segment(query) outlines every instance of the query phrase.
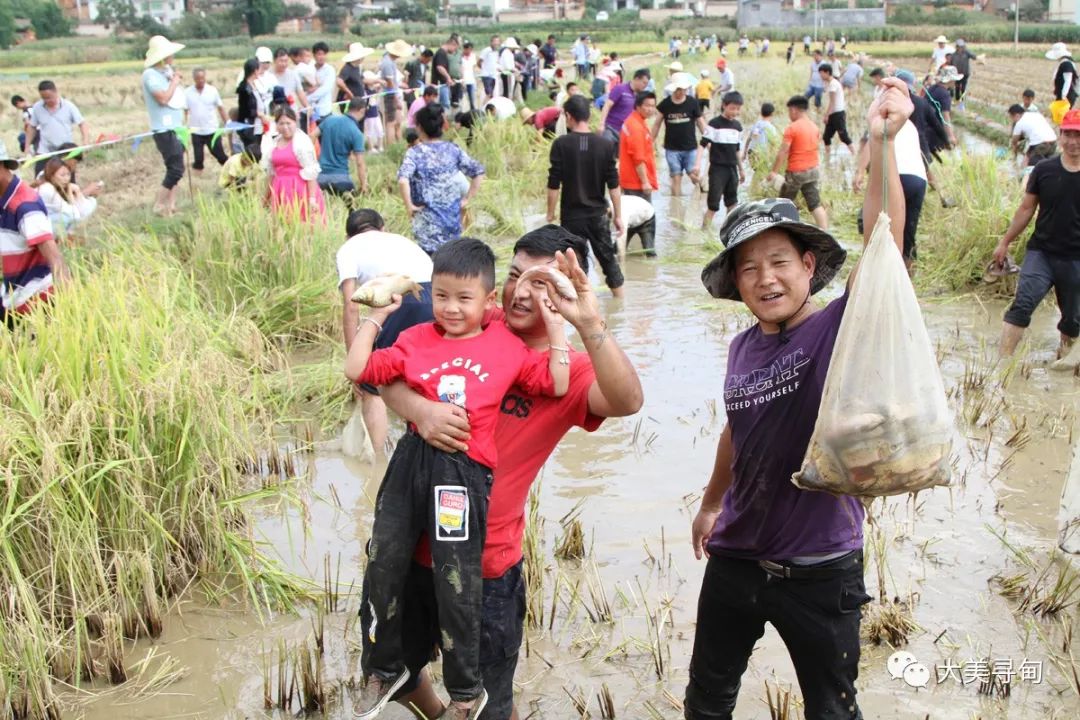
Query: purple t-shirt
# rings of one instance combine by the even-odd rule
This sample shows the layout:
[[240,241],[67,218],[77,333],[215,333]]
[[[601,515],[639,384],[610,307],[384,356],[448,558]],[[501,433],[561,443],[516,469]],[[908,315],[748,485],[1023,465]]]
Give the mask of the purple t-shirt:
[[817,417],[829,363],[848,297],[846,293],[790,331],[788,343],[781,343],[778,334],[765,335],[757,325],[739,334],[730,345],[724,399],[733,442],[732,484],[722,499],[722,511],[707,543],[709,553],[756,560],[786,560],[796,557],[833,553],[861,548],[864,510],[858,499],[798,489],[790,479],[801,468]]
[[635,94],[629,83],[623,83],[616,86],[609,92],[608,100],[613,104],[606,117],[605,126],[613,129],[616,133],[620,132],[625,121],[634,110]]

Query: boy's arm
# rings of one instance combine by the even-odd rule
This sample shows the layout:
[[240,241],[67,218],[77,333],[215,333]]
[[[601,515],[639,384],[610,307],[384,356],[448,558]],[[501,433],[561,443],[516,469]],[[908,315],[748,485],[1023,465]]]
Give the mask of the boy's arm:
[[[357,382],[363,379],[374,384],[380,384],[379,380],[386,382],[388,377],[395,375],[393,366],[399,355],[397,344],[378,355],[386,358],[385,368],[380,367],[377,373],[368,370],[368,365],[373,355],[373,345],[386,320],[401,304],[401,296],[395,295],[392,305],[382,308],[375,308],[360,324],[349,348],[345,364],[345,375],[350,381]],[[378,374],[378,379],[372,376]]]
[[778,152],[777,157],[774,163],[767,179],[771,180],[776,175],[780,173],[786,167],[791,146],[789,142],[784,142],[781,146]]

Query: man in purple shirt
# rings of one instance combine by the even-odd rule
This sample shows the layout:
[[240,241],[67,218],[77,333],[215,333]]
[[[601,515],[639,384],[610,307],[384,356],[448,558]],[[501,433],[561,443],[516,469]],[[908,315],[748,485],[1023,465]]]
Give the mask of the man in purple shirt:
[[[713,472],[692,526],[692,541],[696,557],[709,556],[699,599],[695,640],[684,707],[686,720],[731,720],[746,664],[767,623],[772,623],[788,648],[803,693],[806,720],[860,720],[855,691],[859,657],[860,606],[868,600],[863,581],[862,506],[856,499],[797,489],[790,478],[801,466],[814,428],[832,350],[847,303],[847,293],[819,310],[809,297],[826,286],[842,266],[846,253],[829,233],[801,221],[792,202],[780,199],[745,203],[731,211],[719,234],[725,249],[703,270],[702,280],[713,297],[743,301],[759,322],[735,338],[730,346],[724,396],[728,423],[720,438]],[[914,110],[905,83],[891,78],[868,112],[872,162],[865,205],[868,218],[883,211],[882,178],[887,177],[891,227],[903,227],[905,208],[895,161],[882,162],[883,153],[892,154],[893,137]]]
[[646,67],[635,71],[630,82],[616,85],[609,92],[601,113],[601,124],[603,128],[603,136],[608,138],[615,146],[617,155],[621,130],[625,121],[633,111],[635,106],[635,98],[637,94],[644,91],[650,80],[650,72]]

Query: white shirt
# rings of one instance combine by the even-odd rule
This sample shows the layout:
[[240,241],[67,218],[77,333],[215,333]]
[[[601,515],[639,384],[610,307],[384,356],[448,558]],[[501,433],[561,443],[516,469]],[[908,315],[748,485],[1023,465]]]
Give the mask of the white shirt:
[[501,52],[499,60],[499,66],[503,74],[513,74],[516,70],[514,52],[508,48],[504,48]]
[[486,113],[489,106],[493,107],[495,111],[495,115],[496,119],[503,120],[511,118],[516,114],[516,107],[512,99],[502,96],[492,98],[485,103],[484,108]]
[[478,59],[475,53],[461,56],[461,62],[462,80],[467,85],[476,83],[475,68],[476,68]]
[[339,285],[348,279],[354,279],[361,285],[381,275],[388,274],[402,274],[419,283],[431,282],[432,264],[431,257],[413,241],[401,235],[373,230],[355,235],[347,240],[337,252],[336,259],[339,277]]
[[920,177],[923,181],[927,179],[926,170],[922,157],[918,132],[913,123],[909,119],[897,133],[894,140],[894,154],[898,174]]
[[624,234],[631,228],[637,227],[645,223],[655,215],[655,207],[647,200],[640,197],[629,195],[623,195],[621,199],[621,216]]
[[825,91],[832,95],[831,113],[829,114],[845,111],[846,107],[846,101],[844,92],[840,82],[836,77],[830,79]]
[[187,106],[189,114],[188,124],[192,129],[192,133],[198,135],[212,135],[220,126],[219,114],[215,109],[222,105],[222,101],[217,89],[211,85],[205,84],[201,92],[193,86],[186,88],[185,93]]
[[1033,146],[1048,142],[1056,142],[1057,137],[1053,128],[1044,116],[1037,112],[1024,112],[1016,122],[1011,135],[1024,137],[1027,142],[1026,150]]
[[495,77],[498,69],[499,50],[491,48],[489,45],[482,50],[479,55],[480,63],[480,75],[483,77]]
[[735,78],[732,69],[728,68],[719,72],[719,81],[717,84],[717,92],[724,93],[735,90]]
[[953,48],[947,47],[942,48],[940,47],[935,47],[932,54],[933,63],[935,71],[945,64],[945,56],[954,52]]

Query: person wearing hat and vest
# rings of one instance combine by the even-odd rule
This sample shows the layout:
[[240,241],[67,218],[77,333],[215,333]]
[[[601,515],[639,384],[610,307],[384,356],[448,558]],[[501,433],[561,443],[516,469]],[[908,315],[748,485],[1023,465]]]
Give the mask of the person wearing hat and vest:
[[142,89],[155,144],[165,164],[165,175],[154,206],[154,212],[169,217],[175,212],[177,188],[184,172],[184,148],[175,131],[183,122],[183,92],[181,88],[181,74],[172,65],[175,53],[184,48],[183,44],[172,42],[161,35],[150,37],[145,58],[142,80]]
[[1055,100],[1066,100],[1070,108],[1075,103],[1078,95],[1077,90],[1080,83],[1076,67],[1068,47],[1062,42],[1057,42],[1044,54],[1047,59],[1058,61],[1053,81],[1053,94]]
[[933,50],[929,68],[929,73],[936,74],[941,67],[946,64],[948,57],[955,51],[947,46],[947,39],[945,35],[940,35],[934,39],[935,47]]
[[1001,356],[1011,356],[1022,338],[1033,313],[1050,289],[1054,289],[1060,312],[1058,358],[1065,358],[1080,335],[1080,203],[1076,202],[1080,195],[1080,110],[1071,110],[1063,117],[1058,141],[1062,155],[1038,163],[1031,172],[1025,194],[1005,234],[994,251],[994,261],[999,268],[1007,265],[1009,245],[1021,235],[1036,214],[1034,231],[1028,241],[1013,303],[1005,314],[1000,344]]
[[[863,580],[863,507],[859,499],[798,489],[789,478],[800,469],[813,431],[834,345],[848,301],[848,292],[820,309],[810,298],[829,284],[843,264],[847,253],[828,232],[800,220],[796,206],[786,199],[747,202],[733,209],[719,231],[724,250],[705,267],[701,279],[712,297],[743,302],[758,321],[733,339],[729,349],[724,390],[727,424],[719,439],[714,468],[691,528],[694,556],[708,558],[700,591],[693,650],[684,705],[686,720],[731,720],[744,671],[767,622],[775,627],[788,649],[804,699],[806,720],[860,719],[855,687],[860,655],[860,606],[869,600]],[[888,196],[888,213],[893,228],[903,227],[905,209],[892,146],[893,139],[913,110],[905,84],[891,77],[868,113],[871,166],[865,205],[868,218],[877,218]],[[848,289],[859,269],[857,264],[847,282]],[[863,239],[869,241],[871,222]]]
[[54,236],[45,206],[37,192],[17,176],[19,161],[12,157],[0,140],[0,245],[3,249],[2,283],[0,283],[0,325],[11,329],[18,315],[29,311],[35,303],[48,298],[56,284],[69,279],[69,272]]

